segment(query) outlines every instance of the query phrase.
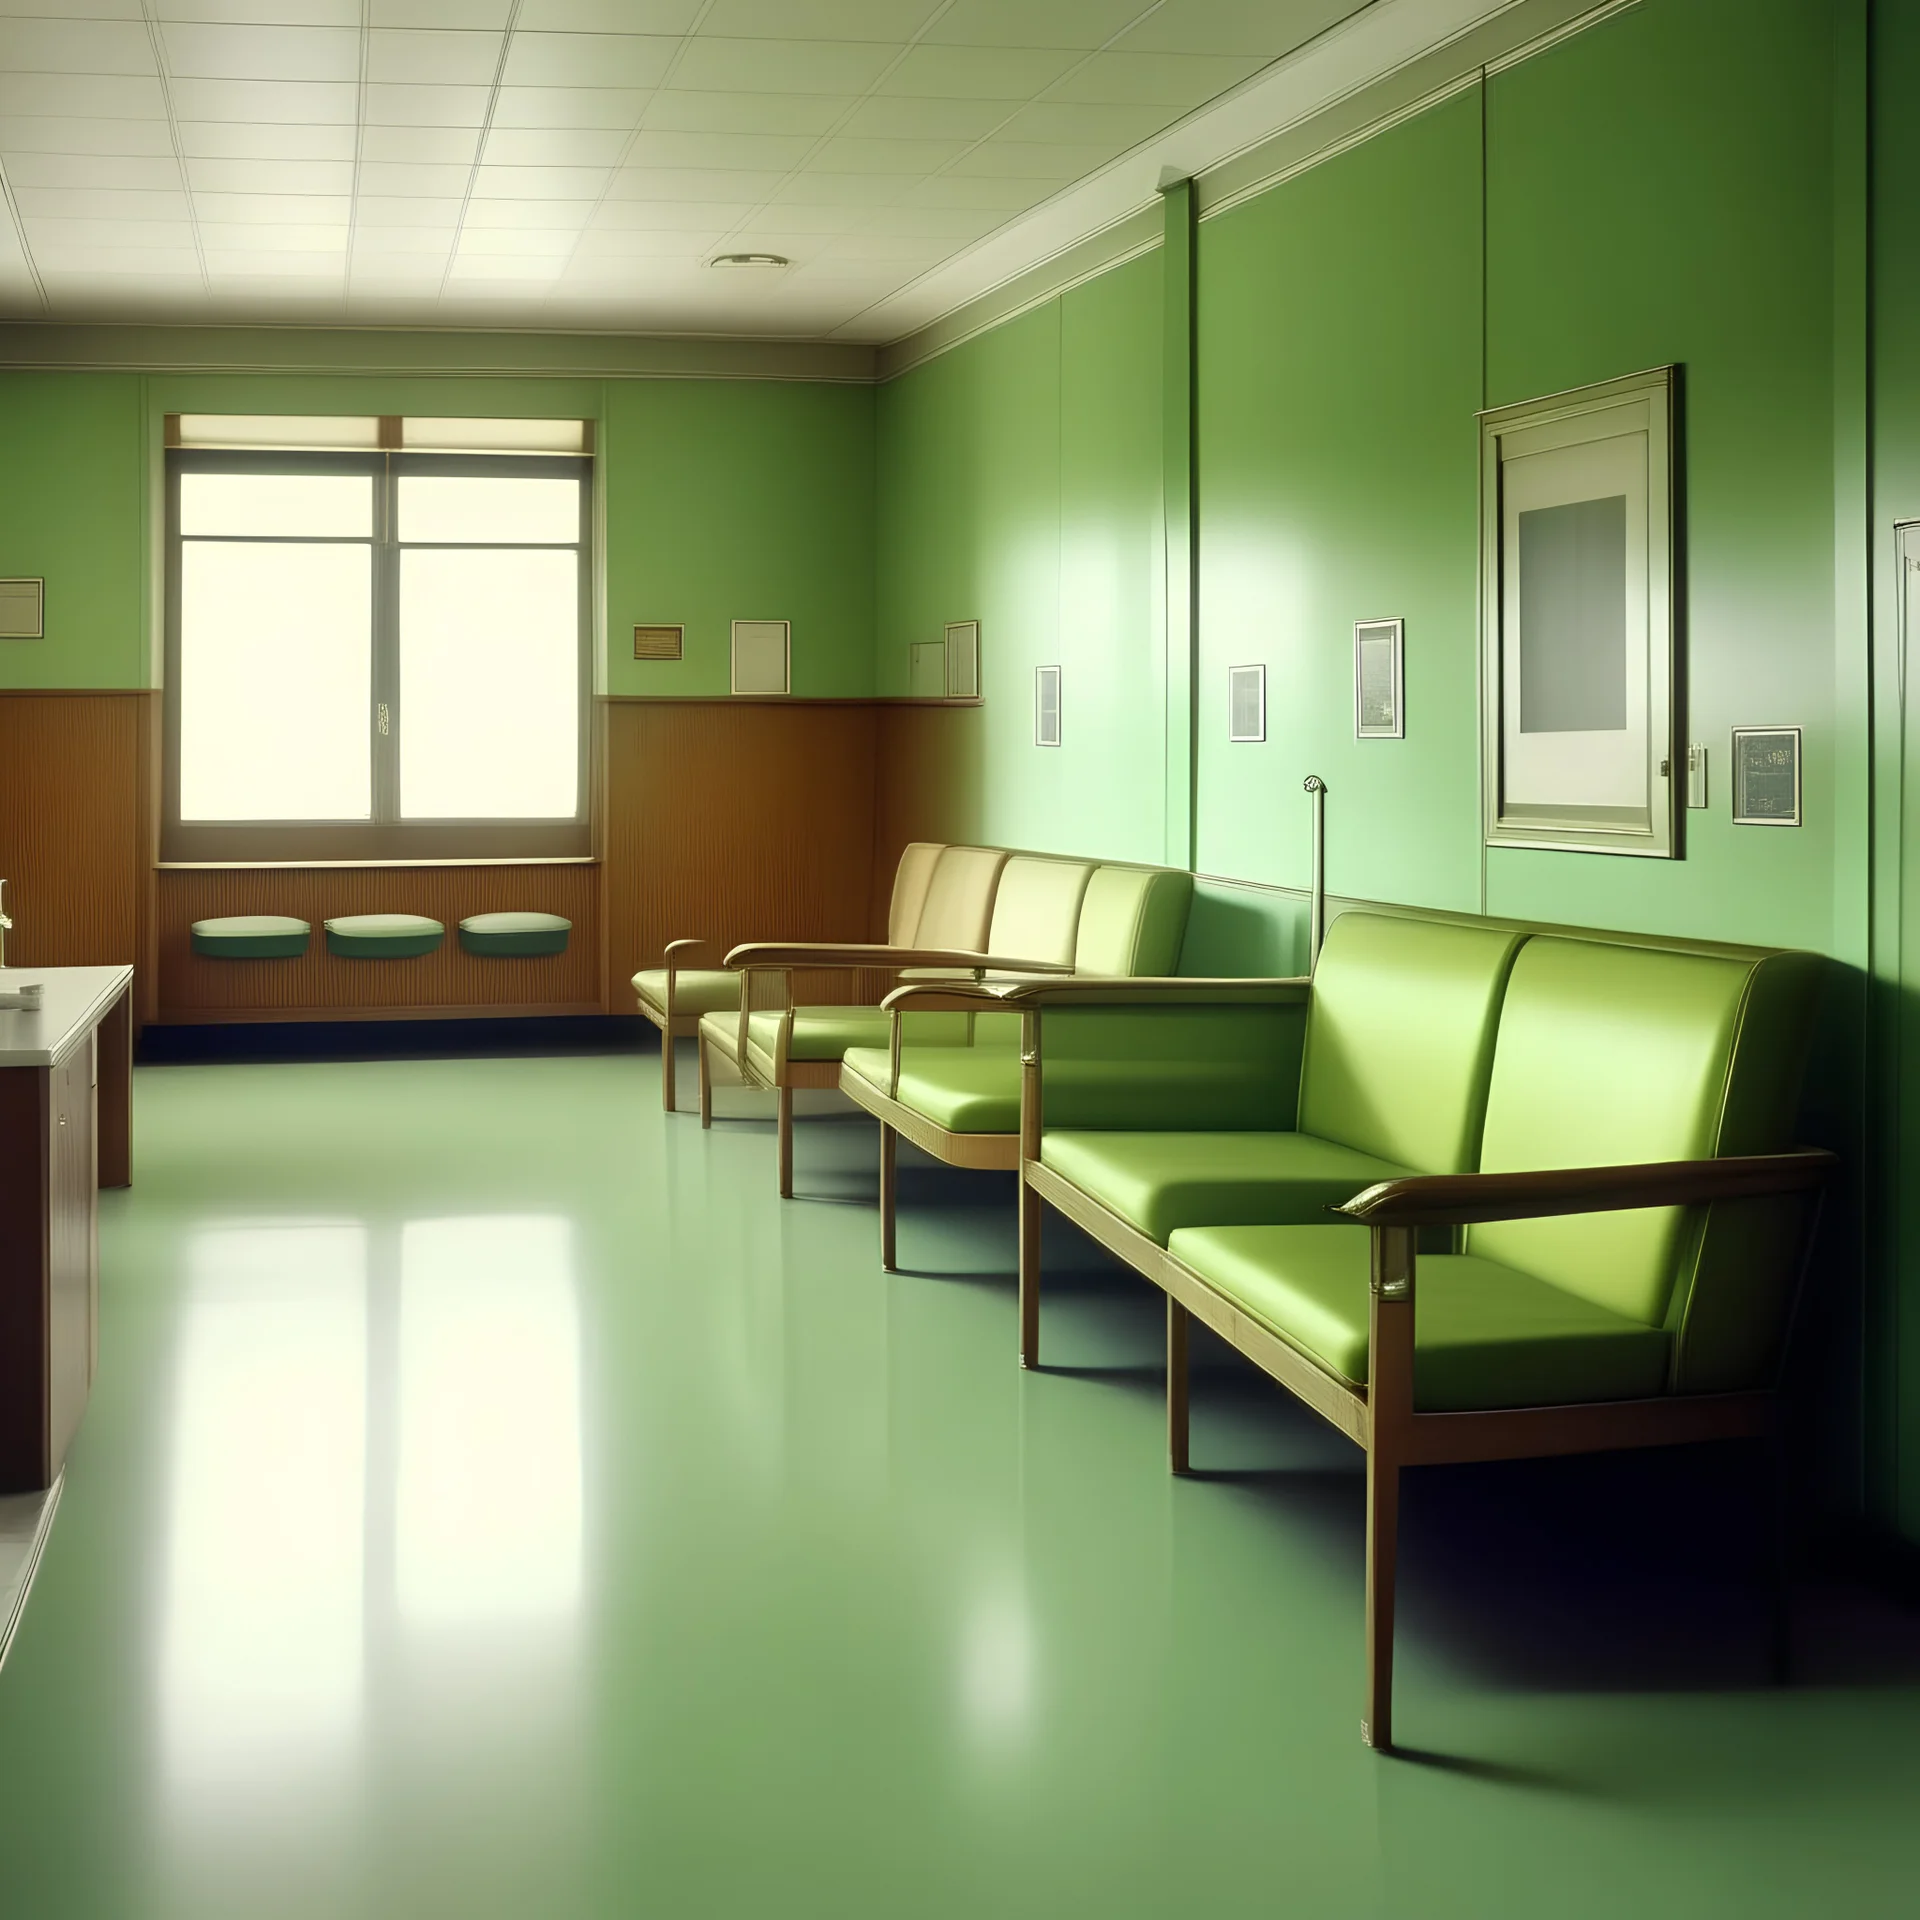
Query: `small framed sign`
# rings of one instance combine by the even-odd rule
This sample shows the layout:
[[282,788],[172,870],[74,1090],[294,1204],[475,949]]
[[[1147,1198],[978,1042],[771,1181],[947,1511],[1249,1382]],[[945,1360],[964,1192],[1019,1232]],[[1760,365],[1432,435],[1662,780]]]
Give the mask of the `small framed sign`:
[[0,638],[44,638],[44,579],[37,577],[0,579]]
[[1041,747],[1059,747],[1061,743],[1061,669],[1059,665],[1044,665],[1035,668],[1035,744]]
[[1354,633],[1355,737],[1404,739],[1403,682],[1404,623],[1400,618],[1356,623]]
[[1801,826],[1801,729],[1797,727],[1733,728],[1732,732],[1733,776],[1733,823],[1793,827]]
[[1229,743],[1264,743],[1266,736],[1266,668],[1263,663],[1229,667]]

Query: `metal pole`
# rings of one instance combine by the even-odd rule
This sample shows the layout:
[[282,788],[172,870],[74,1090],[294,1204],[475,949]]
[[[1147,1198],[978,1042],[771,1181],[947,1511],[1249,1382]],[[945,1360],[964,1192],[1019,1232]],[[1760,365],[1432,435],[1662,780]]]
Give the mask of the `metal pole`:
[[1326,783],[1317,775],[1308,775],[1303,788],[1312,797],[1312,856],[1308,972],[1313,972],[1323,942],[1325,926],[1324,848],[1324,810]]

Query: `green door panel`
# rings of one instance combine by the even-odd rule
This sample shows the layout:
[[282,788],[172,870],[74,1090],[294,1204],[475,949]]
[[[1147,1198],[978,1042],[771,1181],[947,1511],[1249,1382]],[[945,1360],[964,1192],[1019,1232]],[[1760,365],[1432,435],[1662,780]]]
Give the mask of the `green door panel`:
[[1042,1163],[1162,1245],[1181,1227],[1320,1221],[1327,1210],[1374,1184],[1402,1176],[1412,1170],[1362,1154],[1346,1146],[1302,1133],[1103,1132],[1049,1131],[1042,1141]]
[[[1663,1390],[1668,1362],[1669,1336],[1524,1273],[1483,1258],[1444,1255],[1419,1260],[1416,1289],[1415,1405],[1426,1412],[1640,1398]],[[1169,1251],[1247,1313],[1329,1371],[1359,1386],[1368,1381],[1370,1298],[1368,1233],[1360,1227],[1330,1226],[1201,1227],[1173,1234]]]

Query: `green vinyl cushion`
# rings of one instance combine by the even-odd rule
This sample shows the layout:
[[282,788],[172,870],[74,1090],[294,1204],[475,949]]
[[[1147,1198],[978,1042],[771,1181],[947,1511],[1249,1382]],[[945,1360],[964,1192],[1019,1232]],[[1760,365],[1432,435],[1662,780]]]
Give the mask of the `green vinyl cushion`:
[[1404,1176],[1411,1170],[1306,1133],[1099,1132],[1047,1131],[1042,1140],[1042,1163],[1163,1246],[1177,1229],[1200,1226],[1314,1222],[1372,1184]]
[[234,960],[294,957],[306,953],[312,928],[304,919],[274,915],[250,915],[211,918],[193,923],[190,932],[191,951],[198,956]]
[[1081,903],[1094,869],[1091,863],[1020,855],[1009,858],[1001,870],[995,895],[986,951],[999,958],[1069,964],[1073,961]]
[[[1515,1269],[1477,1256],[1425,1256],[1418,1261],[1415,1300],[1415,1405],[1423,1411],[1453,1411],[1624,1399],[1656,1395],[1666,1386],[1669,1336]],[[1174,1233],[1169,1250],[1217,1291],[1327,1370],[1358,1386],[1368,1383],[1370,1235],[1361,1228],[1332,1225],[1201,1227]]]
[[[701,970],[683,969],[676,972],[674,989],[676,1014],[681,1017],[739,1009],[740,974],[729,970]],[[636,973],[630,981],[636,994],[658,1020],[665,1018],[667,991],[666,969],[650,969]]]
[[1314,972],[1300,1087],[1299,1128],[1373,1155],[1437,1174],[1464,1171],[1475,1165],[1498,1019],[1510,969],[1527,936],[1517,930],[1350,912],[1333,922]]
[[[890,1014],[876,1006],[822,1006],[796,1008],[788,1058],[793,1061],[838,1062],[850,1048],[887,1048],[890,1041]],[[749,1020],[748,1050],[752,1067],[765,1078],[772,1078],[783,1009],[751,1013]],[[720,1012],[702,1017],[701,1032],[710,1047],[728,1059],[736,1059],[738,1016]],[[920,1022],[939,1031],[951,1030],[956,1040],[964,1038],[965,1014],[919,1016]]]
[[566,951],[572,923],[568,918],[549,913],[534,911],[498,911],[469,916],[461,920],[458,933],[463,950],[482,957],[532,957],[558,954]]
[[1192,874],[1177,870],[1103,866],[1093,873],[1082,902],[1073,959],[1076,973],[1100,976],[1161,976],[1175,973],[1184,936],[1193,889]]
[[328,953],[341,957],[387,959],[415,957],[436,951],[444,940],[444,928],[441,922],[425,916],[405,914],[369,914],[330,918],[324,923]]

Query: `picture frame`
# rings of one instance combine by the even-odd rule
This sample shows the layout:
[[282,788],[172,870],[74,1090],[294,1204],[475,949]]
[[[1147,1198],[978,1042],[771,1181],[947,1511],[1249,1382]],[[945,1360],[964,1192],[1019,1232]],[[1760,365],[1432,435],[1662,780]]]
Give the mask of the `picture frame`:
[[1228,667],[1228,741],[1233,744],[1263,744],[1267,738],[1266,707],[1267,667],[1263,664],[1248,664]]
[[1732,728],[1732,819],[1734,824],[1796,828],[1802,824],[1802,729],[1797,726]]
[[947,623],[944,629],[945,692],[946,698],[972,700],[981,698],[980,625],[978,620]]
[[1483,834],[1488,845],[1676,858],[1679,746],[1675,449],[1680,369],[1669,366],[1480,414]]
[[1059,665],[1044,665],[1035,668],[1035,744],[1040,747],[1057,748],[1061,745],[1061,669]]
[[735,696],[785,696],[791,693],[791,622],[784,620],[735,620],[731,624],[730,691]]
[[1354,628],[1355,739],[1405,739],[1403,687],[1404,620],[1395,618],[1356,622]]

